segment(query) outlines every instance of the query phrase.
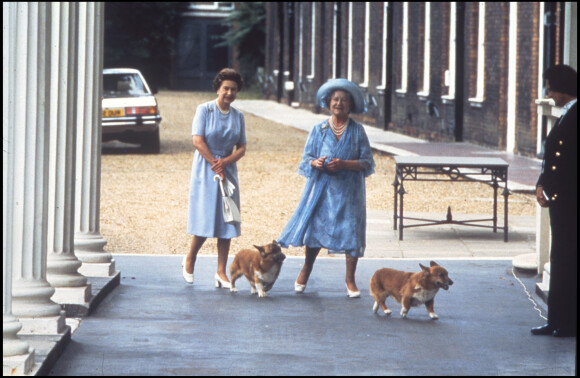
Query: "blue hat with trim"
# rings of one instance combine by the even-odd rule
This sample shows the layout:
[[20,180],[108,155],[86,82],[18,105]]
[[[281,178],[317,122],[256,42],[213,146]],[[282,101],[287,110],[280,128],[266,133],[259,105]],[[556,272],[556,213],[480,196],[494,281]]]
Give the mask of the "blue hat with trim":
[[331,79],[321,86],[317,92],[316,99],[317,97],[317,102],[322,108],[326,108],[326,103],[330,95],[336,90],[342,90],[348,92],[351,96],[354,103],[351,107],[351,112],[357,114],[365,113],[367,109],[366,106],[366,101],[363,93],[357,85],[347,79],[341,78]]

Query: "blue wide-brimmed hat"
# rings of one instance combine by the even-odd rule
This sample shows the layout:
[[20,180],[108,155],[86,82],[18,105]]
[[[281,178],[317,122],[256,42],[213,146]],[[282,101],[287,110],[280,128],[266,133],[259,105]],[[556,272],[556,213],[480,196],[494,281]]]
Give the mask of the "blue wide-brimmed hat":
[[336,90],[342,90],[348,92],[351,96],[354,103],[351,108],[351,113],[360,114],[366,112],[366,103],[364,95],[360,88],[352,82],[343,78],[339,78],[335,79],[331,79],[321,86],[317,92],[316,99],[317,97],[317,103],[324,109],[329,96]]

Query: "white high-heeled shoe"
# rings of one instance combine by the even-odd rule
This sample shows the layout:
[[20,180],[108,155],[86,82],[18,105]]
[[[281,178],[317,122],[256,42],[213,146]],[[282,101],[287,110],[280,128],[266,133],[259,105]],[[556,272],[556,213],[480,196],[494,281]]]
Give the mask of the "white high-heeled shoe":
[[295,282],[295,292],[298,293],[303,293],[305,291],[306,285],[307,284],[301,285],[303,284],[297,284],[299,283]]
[[347,294],[349,298],[359,298],[360,296],[360,291],[351,291],[346,284],[347,292]]
[[186,256],[184,256],[182,262],[182,271],[183,277],[186,282],[190,284],[193,284],[194,277],[192,272],[192,274],[187,273],[185,267],[186,260]]
[[215,281],[215,285],[217,289],[218,288],[222,287],[226,289],[231,289],[231,283],[226,281],[222,280],[217,273],[216,273],[214,277]]

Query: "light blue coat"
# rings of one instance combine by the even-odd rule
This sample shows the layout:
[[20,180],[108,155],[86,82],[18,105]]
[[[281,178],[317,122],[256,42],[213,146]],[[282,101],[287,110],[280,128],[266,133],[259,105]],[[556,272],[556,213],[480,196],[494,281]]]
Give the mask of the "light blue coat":
[[[374,172],[375,163],[369,141],[362,125],[350,119],[348,127],[340,140],[332,133],[327,121],[315,125],[309,135],[304,150],[303,159],[297,172],[306,177],[307,181],[297,208],[277,241],[286,249],[289,245],[327,248],[329,253],[348,253],[354,257],[363,257],[366,244],[366,201],[365,178]],[[345,160],[358,160],[365,170],[357,171],[345,170],[333,173],[316,169],[310,165],[311,161],[325,155],[328,163],[333,157]]]

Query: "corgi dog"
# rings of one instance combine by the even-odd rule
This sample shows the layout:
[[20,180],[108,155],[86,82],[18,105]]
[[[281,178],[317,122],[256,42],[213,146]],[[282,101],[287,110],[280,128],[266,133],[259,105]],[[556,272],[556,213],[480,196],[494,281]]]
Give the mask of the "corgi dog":
[[262,246],[258,246],[254,245],[257,251],[247,249],[239,251],[236,255],[230,267],[231,292],[237,292],[235,285],[236,280],[243,275],[247,278],[251,286],[251,294],[256,294],[257,291],[259,297],[267,297],[266,292],[270,290],[274,284],[280,272],[282,264],[286,257],[277,243],[274,240],[272,243]]
[[431,319],[438,319],[438,315],[434,311],[434,298],[440,288],[448,290],[453,281],[449,278],[447,270],[432,260],[429,267],[425,267],[420,263],[421,271],[416,273],[406,272],[388,268],[383,268],[376,271],[372,277],[370,283],[370,292],[375,300],[373,307],[373,311],[375,314],[380,306],[387,316],[391,315],[391,310],[387,308],[385,301],[388,296],[392,296],[396,301],[402,305],[401,315],[404,319],[411,307],[425,304],[426,308]]

